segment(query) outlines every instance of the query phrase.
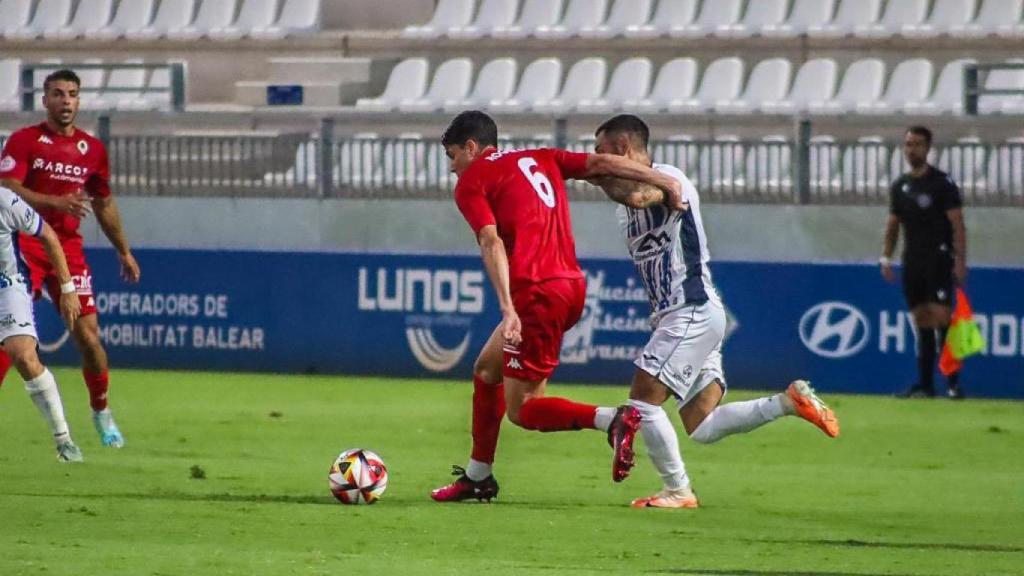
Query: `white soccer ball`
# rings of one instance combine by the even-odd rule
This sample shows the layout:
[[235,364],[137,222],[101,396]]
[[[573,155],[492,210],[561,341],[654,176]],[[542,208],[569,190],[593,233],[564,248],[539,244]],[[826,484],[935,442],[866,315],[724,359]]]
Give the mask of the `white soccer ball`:
[[357,448],[343,451],[335,460],[330,469],[328,477],[331,492],[341,503],[350,505],[361,504],[374,504],[386,490],[388,478],[387,470],[382,458],[372,451]]

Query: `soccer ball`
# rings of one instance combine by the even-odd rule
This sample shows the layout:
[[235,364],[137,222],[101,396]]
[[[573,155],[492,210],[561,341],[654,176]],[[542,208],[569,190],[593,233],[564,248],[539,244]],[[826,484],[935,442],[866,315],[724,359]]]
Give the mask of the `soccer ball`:
[[328,476],[329,485],[332,493],[341,503],[352,505],[364,503],[369,504],[375,503],[386,490],[388,477],[387,470],[383,461],[378,455],[371,451],[357,448],[343,451],[336,459],[332,465]]

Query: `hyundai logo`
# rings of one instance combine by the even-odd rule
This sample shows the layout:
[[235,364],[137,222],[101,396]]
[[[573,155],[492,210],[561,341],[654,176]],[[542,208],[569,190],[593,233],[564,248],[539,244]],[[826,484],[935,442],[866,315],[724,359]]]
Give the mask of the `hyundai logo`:
[[799,335],[804,345],[811,351],[820,356],[834,359],[845,358],[858,353],[868,342],[870,328],[866,317],[856,308],[843,302],[832,301],[818,304],[805,312],[799,323]]

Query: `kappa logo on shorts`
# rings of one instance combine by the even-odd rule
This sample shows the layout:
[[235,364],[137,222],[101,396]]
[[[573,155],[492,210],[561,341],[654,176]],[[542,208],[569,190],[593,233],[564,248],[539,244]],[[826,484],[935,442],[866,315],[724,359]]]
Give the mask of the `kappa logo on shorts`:
[[516,357],[511,357],[506,365],[506,367],[517,370],[523,370],[522,366]]

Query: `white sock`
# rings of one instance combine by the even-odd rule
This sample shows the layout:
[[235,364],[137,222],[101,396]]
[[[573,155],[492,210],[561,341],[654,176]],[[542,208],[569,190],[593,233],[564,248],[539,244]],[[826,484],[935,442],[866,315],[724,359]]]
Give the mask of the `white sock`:
[[614,418],[616,412],[616,408],[610,407],[598,407],[596,410],[594,423],[596,428],[603,431],[608,431]]
[[782,400],[783,394],[771,396],[749,401],[737,402],[721,405],[711,412],[690,436],[695,441],[706,444],[715,442],[729,435],[748,432],[785,415],[785,408]]
[[466,469],[466,476],[471,480],[478,482],[492,475],[492,464],[490,464],[470,459]]
[[666,413],[661,407],[636,400],[629,400],[629,405],[637,409],[641,415],[641,431],[648,453],[666,488],[673,489],[680,489],[690,484],[680,452],[677,434]]
[[70,440],[69,432],[58,387],[54,377],[50,371],[44,368],[44,372],[35,378],[25,382],[25,388],[33,402],[50,427],[55,440],[58,444]]

